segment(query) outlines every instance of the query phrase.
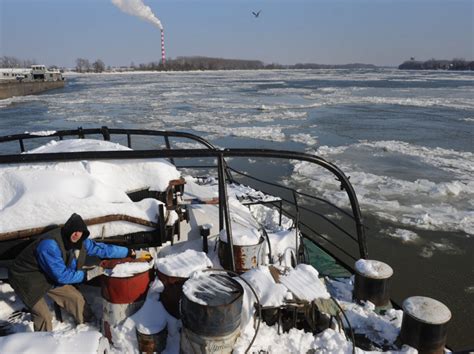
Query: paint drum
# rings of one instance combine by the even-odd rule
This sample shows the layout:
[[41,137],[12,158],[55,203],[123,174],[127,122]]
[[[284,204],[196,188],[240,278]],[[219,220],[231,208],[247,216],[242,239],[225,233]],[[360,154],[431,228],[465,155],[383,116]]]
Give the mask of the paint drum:
[[164,351],[166,347],[167,341],[168,332],[166,326],[163,330],[158,333],[154,334],[144,334],[137,330],[136,331],[139,352],[142,353],[149,354],[160,353]]
[[[149,285],[154,277],[153,269],[127,277],[119,277],[101,276],[101,292],[103,300],[103,306],[102,329],[103,334],[112,342],[111,327],[115,326],[121,323],[128,317],[132,315],[141,308],[145,300]],[[117,259],[102,261],[100,265],[106,269],[113,269],[117,264],[131,262],[142,262],[139,260],[135,260],[131,258],[126,258],[122,259]]]
[[217,354],[228,354],[232,353],[234,345],[240,333],[239,327],[232,332],[224,336],[215,337],[213,336],[205,336],[199,335],[184,327],[181,329],[180,350],[180,354],[187,354],[191,353],[196,354],[206,354],[210,353]]
[[133,302],[129,304],[117,304],[111,303],[104,299],[102,301],[103,316],[102,314],[102,332],[107,339],[112,343],[112,338],[111,327],[115,326],[121,323],[126,319],[138,311],[142,307],[144,303],[144,299]]
[[163,283],[164,287],[163,291],[160,296],[160,300],[168,313],[174,317],[180,319],[179,303],[181,299],[182,295],[182,290],[183,284],[189,279],[183,277],[169,276],[157,270],[157,275],[161,282]]
[[[127,304],[142,300],[145,300],[149,285],[154,278],[154,273],[153,269],[148,269],[150,270],[127,277],[117,277],[101,276],[101,289],[102,297],[108,301],[115,304]],[[117,259],[102,261],[101,266],[106,269],[113,269],[118,264],[130,262],[130,263],[143,262],[143,261],[130,258],[126,258],[122,259]]]
[[445,305],[438,301],[427,297],[415,296],[409,298],[404,301],[402,306],[403,310],[403,316],[400,337],[402,343],[417,349],[420,354],[443,354],[447,338],[447,332],[448,324],[451,318],[451,312]]
[[241,320],[241,316],[243,296],[243,289],[241,284],[226,274],[221,273],[213,274],[206,272],[187,280],[183,287],[183,294],[181,302],[181,317],[184,327],[197,335],[207,337],[220,337],[229,335],[239,328]]
[[376,269],[378,272],[371,273],[361,267],[358,267],[358,262],[356,263],[355,270],[355,280],[353,294],[353,299],[361,301],[370,301],[377,307],[382,307],[390,305],[390,281],[393,271],[391,267],[383,262],[372,260],[364,260],[364,264],[368,264],[370,269]]
[[[241,274],[251,269],[255,268],[264,263],[265,251],[264,243],[265,239],[261,237],[259,243],[255,245],[250,245],[240,246],[234,245],[233,248],[234,254],[235,272]],[[228,243],[224,241],[220,240],[218,244],[218,254],[220,262],[224,269],[232,270],[231,261],[228,252]]]

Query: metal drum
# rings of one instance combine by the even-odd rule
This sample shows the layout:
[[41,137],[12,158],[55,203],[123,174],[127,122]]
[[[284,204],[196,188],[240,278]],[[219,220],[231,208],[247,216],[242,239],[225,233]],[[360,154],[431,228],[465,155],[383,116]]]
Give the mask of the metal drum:
[[[235,272],[241,274],[251,269],[255,268],[264,263],[265,251],[264,242],[265,240],[262,236],[258,244],[252,245],[247,245],[243,246],[233,245],[235,269]],[[232,270],[230,258],[228,254],[228,243],[219,239],[218,248],[218,254],[220,262],[224,269]]]
[[168,332],[166,327],[161,331],[154,334],[147,334],[141,333],[137,328],[136,332],[139,352],[142,354],[150,354],[159,353],[163,352],[166,348]]
[[[141,308],[145,300],[150,282],[154,279],[153,269],[150,270],[127,277],[119,277],[101,276],[101,292],[103,300],[103,308],[102,331],[105,336],[112,342],[111,327],[117,325],[136,312]],[[102,261],[100,265],[106,269],[113,269],[117,264],[131,262],[140,262],[140,260],[135,260],[131,258],[126,258],[122,259],[117,259]]]
[[183,326],[181,337],[181,353],[191,352],[198,353],[231,353],[234,344],[240,332],[240,328],[243,294],[243,288],[238,282],[226,274],[216,274],[204,273],[199,276],[190,278],[183,286],[183,295],[181,303],[181,315]]
[[164,288],[160,296],[160,300],[168,313],[174,317],[178,319],[180,318],[179,305],[182,295],[182,290],[183,284],[189,279],[182,277],[170,276],[163,273],[158,270],[157,275],[160,280],[163,284]]

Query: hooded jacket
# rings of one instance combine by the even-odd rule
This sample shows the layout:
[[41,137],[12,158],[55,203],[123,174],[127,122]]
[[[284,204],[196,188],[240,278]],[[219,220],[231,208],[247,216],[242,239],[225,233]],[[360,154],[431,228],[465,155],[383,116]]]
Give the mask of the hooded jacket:
[[[89,234],[87,227],[79,215],[73,214],[63,227],[54,230],[40,237],[27,247],[16,257],[12,266],[9,271],[10,284],[25,304],[31,308],[53,287],[62,285],[80,283],[85,280],[85,271],[81,270],[85,260],[86,255],[102,258],[122,258],[127,256],[128,248],[96,242],[87,238]],[[82,231],[83,235],[79,241],[75,243],[70,242],[70,235],[76,231]],[[79,226],[85,228],[73,230]]]

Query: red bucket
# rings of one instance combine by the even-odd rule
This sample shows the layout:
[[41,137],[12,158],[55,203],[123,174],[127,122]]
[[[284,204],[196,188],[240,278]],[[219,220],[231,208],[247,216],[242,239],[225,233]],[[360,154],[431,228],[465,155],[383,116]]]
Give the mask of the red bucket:
[[[153,269],[127,277],[110,277],[105,275],[101,277],[101,289],[102,297],[109,302],[115,304],[128,304],[145,299],[150,283],[154,278],[154,270]],[[144,261],[130,258],[103,260],[100,265],[106,269],[113,269],[118,264],[130,262],[142,262]]]

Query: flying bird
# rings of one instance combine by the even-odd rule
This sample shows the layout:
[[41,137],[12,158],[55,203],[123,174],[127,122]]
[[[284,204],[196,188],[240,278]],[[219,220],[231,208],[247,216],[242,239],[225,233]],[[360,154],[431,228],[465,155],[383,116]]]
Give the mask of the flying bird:
[[260,14],[261,10],[257,11],[259,12],[253,12],[252,10],[252,14],[256,17],[254,18],[258,18]]

